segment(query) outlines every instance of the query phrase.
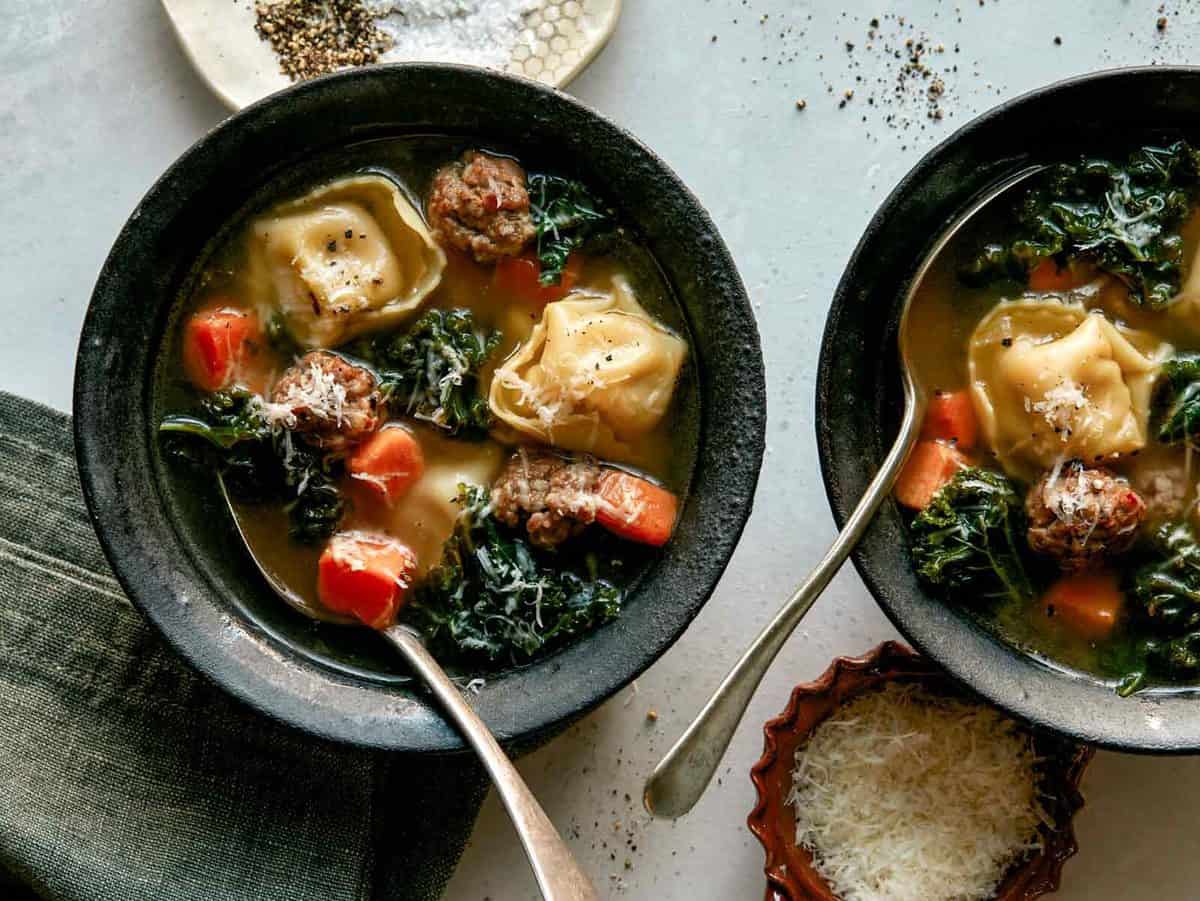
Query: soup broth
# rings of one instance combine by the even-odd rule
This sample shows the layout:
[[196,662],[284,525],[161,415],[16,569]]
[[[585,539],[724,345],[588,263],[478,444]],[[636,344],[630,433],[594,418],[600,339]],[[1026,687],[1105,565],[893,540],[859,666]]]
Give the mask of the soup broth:
[[[906,334],[915,377],[932,398],[923,434],[897,486],[897,498],[913,511],[914,562],[922,579],[1000,637],[1053,666],[1084,671],[1110,681],[1124,694],[1152,683],[1193,682],[1200,673],[1200,660],[1190,657],[1200,616],[1200,570],[1191,552],[1197,513],[1197,475],[1191,432],[1165,436],[1171,404],[1190,399],[1190,384],[1167,382],[1200,351],[1200,317],[1190,292],[1200,236],[1195,169],[1164,188],[1171,204],[1186,196],[1186,207],[1170,218],[1150,198],[1154,189],[1131,161],[1128,173],[1121,161],[1106,171],[1107,182],[1094,184],[1056,171],[1016,200],[1002,198],[949,244],[918,286]],[[1029,254],[1030,209],[1047,218],[1050,203],[1087,204],[1090,189],[1113,211],[1108,221],[1098,214],[1088,227],[1128,229],[1127,219],[1152,223],[1158,232],[1110,252],[1104,240]],[[1154,299],[1152,283],[1121,255],[1130,246],[1153,266],[1156,252],[1175,269],[1170,299]],[[1163,158],[1172,153],[1194,168],[1194,151],[1182,144],[1134,152]],[[1012,268],[980,278],[981,258]],[[1129,214],[1118,217],[1121,202],[1131,203]],[[1136,202],[1153,211],[1137,218]]]
[[[638,570],[667,539],[691,477],[699,413],[685,320],[648,248],[585,185],[557,175],[527,175],[521,163],[482,142],[425,136],[360,144],[285,175],[228,227],[199,267],[172,329],[160,372],[164,438],[187,466],[208,465],[223,474],[240,528],[261,565],[317,619],[355,617],[377,627],[409,614],[446,653],[497,663],[516,662],[559,644],[614,615]],[[379,554],[402,569],[385,591],[392,605],[378,617],[362,607]],[[341,573],[329,561],[347,542],[356,542]],[[565,240],[568,252],[554,262],[551,240]],[[543,228],[548,209],[559,216]]]

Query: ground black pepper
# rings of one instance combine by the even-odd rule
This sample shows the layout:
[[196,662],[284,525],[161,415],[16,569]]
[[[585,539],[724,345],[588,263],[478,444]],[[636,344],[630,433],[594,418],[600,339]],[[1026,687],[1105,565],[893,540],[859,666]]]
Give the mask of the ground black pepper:
[[258,1],[255,6],[256,30],[260,37],[269,42],[279,59],[281,71],[294,81],[306,79],[345,67],[373,63],[392,46],[392,38],[379,28],[361,0],[282,0],[278,2]]

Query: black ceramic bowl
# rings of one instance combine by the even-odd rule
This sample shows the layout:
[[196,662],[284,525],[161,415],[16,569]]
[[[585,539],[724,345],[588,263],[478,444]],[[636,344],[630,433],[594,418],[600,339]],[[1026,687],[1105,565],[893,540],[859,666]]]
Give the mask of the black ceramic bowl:
[[313,624],[277,600],[252,568],[212,487],[182,501],[170,487],[154,430],[155,365],[183,285],[211,239],[255,192],[317,155],[377,138],[436,133],[478,138],[546,159],[587,178],[643,238],[675,291],[693,340],[700,418],[696,466],[674,539],[639,577],[620,618],[540,662],[491,677],[474,704],[500,738],[536,740],[615,693],[667,650],[711,594],[735,546],[750,510],[764,446],[765,390],[759,338],[744,288],[717,230],[696,199],[662,161],[632,136],[568,96],[533,82],[455,66],[394,65],[333,75],[291,88],[230,117],[182,156],[148,192],[120,233],[99,278],[83,328],[77,363],[74,411],[77,453],[85,495],[107,556],[130,597],[187,659],[235,695],[271,715],[329,738],[365,745],[420,752],[459,750],[463,744],[374,636],[362,630]]
[[[979,191],[1001,177],[1031,163],[1071,158],[1116,141],[1200,134],[1200,69],[1155,67],[1104,72],[1062,82],[1017,98],[975,119],[923,158],[882,204],[857,247],[840,282],[827,321],[819,364],[816,419],[822,468],[835,517],[840,527],[857,503],[897,432],[901,399],[896,337],[900,303],[918,264],[940,232]],[[894,503],[888,502],[853,557],[864,582],[899,629],[928,656],[985,697],[1022,718],[1089,742],[1134,751],[1179,752],[1200,750],[1200,694],[1191,690],[1157,688],[1123,699],[1096,679],[1047,667],[998,640],[970,620],[923,591],[912,571],[904,522]]]

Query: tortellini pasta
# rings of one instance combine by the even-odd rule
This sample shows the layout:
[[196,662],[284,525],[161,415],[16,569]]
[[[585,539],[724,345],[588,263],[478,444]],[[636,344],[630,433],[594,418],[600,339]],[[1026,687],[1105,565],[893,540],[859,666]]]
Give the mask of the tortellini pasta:
[[1147,334],[1117,327],[1098,312],[1089,313],[1080,305],[1047,300],[1024,300],[999,304],[978,326],[970,341],[968,361],[974,402],[986,436],[999,461],[1010,474],[1030,480],[1062,460],[1077,458],[1092,462],[1139,450],[1146,444],[1151,393],[1159,362],[1171,349]]
[[330,348],[362,333],[393,325],[409,315],[439,283],[446,260],[417,212],[392,181],[377,174],[339,179],[277,209],[254,223],[252,230],[252,258],[268,288],[267,306],[277,307],[291,336],[305,348]]
[[591,453],[616,461],[630,461],[635,457],[631,442],[658,425],[667,411],[686,352],[685,342],[651,318],[638,303],[624,278],[614,277],[610,294],[577,292],[548,305],[529,337],[495,372],[489,394],[490,408],[499,421],[519,433],[563,449]]

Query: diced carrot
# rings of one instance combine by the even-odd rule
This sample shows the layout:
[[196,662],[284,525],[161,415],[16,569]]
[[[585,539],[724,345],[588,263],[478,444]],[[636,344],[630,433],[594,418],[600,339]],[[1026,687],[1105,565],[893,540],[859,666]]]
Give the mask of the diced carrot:
[[1028,286],[1031,291],[1040,292],[1060,292],[1072,290],[1090,282],[1096,277],[1095,268],[1085,263],[1072,262],[1061,268],[1053,258],[1045,258],[1030,272]]
[[582,256],[573,252],[568,258],[560,278],[559,284],[547,286],[540,283],[540,264],[536,257],[527,254],[519,257],[506,257],[497,262],[493,278],[494,285],[512,296],[541,305],[560,299],[570,292],[579,279],[583,263]]
[[671,492],[644,479],[619,470],[608,470],[601,476],[599,492],[600,500],[596,513],[596,520],[609,531],[624,539],[654,546],[662,546],[668,541],[672,533],[677,513],[677,499]]
[[1124,605],[1124,596],[1120,589],[1118,576],[1109,570],[1066,575],[1053,584],[1042,598],[1042,604],[1048,616],[1063,623],[1079,635],[1090,640],[1102,639],[1110,635],[1117,623]]
[[386,535],[364,532],[343,532],[333,536],[321,556],[318,565],[318,594],[322,603],[333,612],[352,615],[373,628],[382,629],[394,622],[396,614],[404,602],[417,564],[416,556],[406,545]]
[[953,443],[957,447],[964,450],[971,450],[975,445],[978,433],[978,425],[972,399],[968,389],[951,392],[937,392],[930,400],[922,427],[921,438],[929,440],[940,440]]
[[951,445],[935,441],[922,440],[914,447],[897,480],[894,491],[897,501],[907,507],[918,510],[927,506],[937,491],[952,480],[955,474],[968,465],[966,456]]
[[199,389],[210,392],[226,387],[234,380],[248,349],[261,335],[258,319],[254,313],[226,306],[220,306],[198,312],[191,317],[185,327],[182,356],[185,371],[190,381]]
[[424,473],[424,456],[419,442],[411,432],[401,426],[389,426],[378,431],[358,447],[348,460],[347,469],[351,478],[359,480],[377,492],[386,503],[392,503],[408,492]]

